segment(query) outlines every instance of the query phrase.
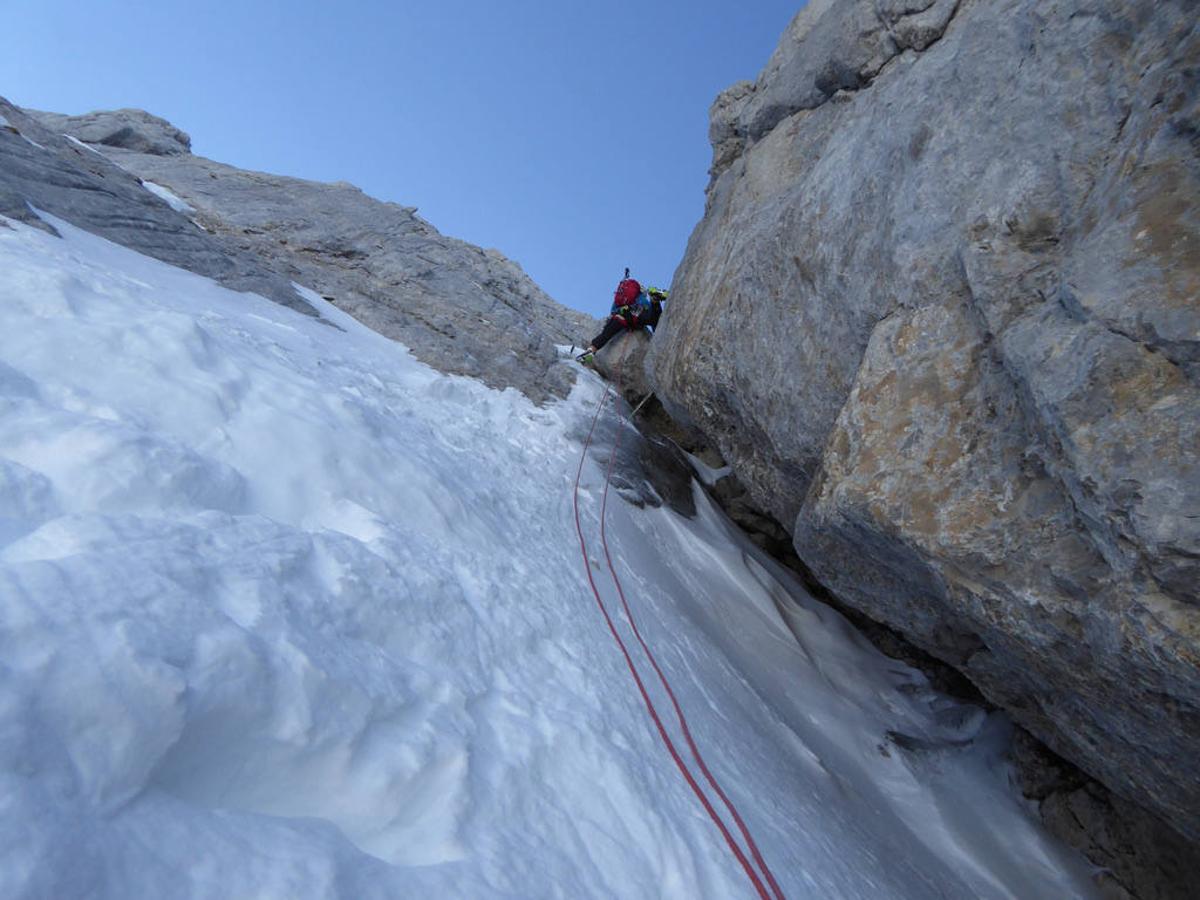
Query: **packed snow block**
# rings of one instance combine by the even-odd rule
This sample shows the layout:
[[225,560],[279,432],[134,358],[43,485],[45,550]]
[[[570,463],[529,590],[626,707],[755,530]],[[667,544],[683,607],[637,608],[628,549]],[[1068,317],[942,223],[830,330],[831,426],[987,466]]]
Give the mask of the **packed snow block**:
[[1194,3],[1109,0],[1096,4],[1007,0],[991,3],[876,4],[812,2],[795,19],[759,79],[723,94],[713,109],[714,173],[704,218],[693,233],[648,363],[665,408],[708,434],[761,507],[790,528],[798,554],[838,597],[957,667],[1055,751],[1196,840],[1200,832],[1200,186],[1195,140],[1200,124],[1200,41]]

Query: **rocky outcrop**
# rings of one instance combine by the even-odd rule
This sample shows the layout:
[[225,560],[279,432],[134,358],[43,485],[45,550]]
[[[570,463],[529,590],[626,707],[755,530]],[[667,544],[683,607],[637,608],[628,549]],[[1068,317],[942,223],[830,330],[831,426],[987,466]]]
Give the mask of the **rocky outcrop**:
[[595,354],[594,368],[605,378],[613,383],[629,402],[636,405],[651,392],[645,374],[645,362],[651,341],[650,333],[643,329],[620,332]]
[[758,81],[734,86],[713,107],[714,164],[705,217],[693,234],[646,366],[667,411],[719,447],[758,506],[789,527],[798,556],[842,601],[903,632],[920,647],[955,666],[1056,752],[1195,840],[1200,837],[1200,135],[1200,40],[1194,3],[1014,1],[816,2],[801,11]]
[[37,211],[48,213],[126,247],[215,280],[232,289],[259,293],[274,301],[312,315],[314,310],[298,296],[290,281],[224,237],[208,233],[143,186],[140,179],[116,166],[91,146],[49,129],[0,97],[0,115],[7,124],[0,126],[0,215],[50,231]]
[[373,329],[408,346],[417,357],[442,370],[476,377],[495,386],[512,385],[541,398],[547,391],[562,395],[570,384],[570,368],[561,364],[555,345],[575,343],[595,328],[594,320],[555,304],[517,265],[499,253],[441,235],[411,207],[377,201],[346,182],[327,184],[246,171],[190,155],[157,155],[105,148],[106,155],[125,169],[152,183],[164,185],[194,208],[196,221],[208,230],[227,236],[292,280],[307,285]]
[[443,371],[477,377],[496,387],[515,386],[538,401],[567,392],[573,376],[554,345],[576,342],[595,329],[595,320],[554,303],[516,264],[499,253],[441,235],[412,208],[374,200],[347,183],[328,184],[244,171],[190,154],[190,137],[164,120],[135,109],[71,116],[20,110],[0,100],[0,112],[11,124],[0,132],[0,214],[40,225],[31,207],[48,212],[135,250],[311,313],[292,283],[310,288],[372,328],[407,345],[417,357]]
[[941,37],[960,0],[880,0],[845,2],[834,0],[813,0],[794,18],[756,83],[739,82],[719,95],[711,113],[710,136],[714,149],[714,178],[744,151],[747,143],[757,141],[794,112],[816,108],[841,91],[855,91],[869,84],[886,64],[906,50],[922,51]]
[[32,113],[46,128],[57,134],[68,134],[87,144],[100,145],[156,155],[181,155],[191,153],[191,137],[164,119],[139,109],[122,109],[111,111],[97,111],[78,116],[36,111]]
[[1106,898],[1136,897],[1140,900],[1190,900],[1196,896],[1195,873],[1200,870],[1200,847],[1163,827],[1161,822],[1137,805],[1120,798],[1044,748],[1027,733],[1017,729],[1013,743],[1012,754],[1019,783],[1025,795],[1039,802],[1043,819],[1051,831],[1094,860],[1101,861],[1107,871],[1099,882]]

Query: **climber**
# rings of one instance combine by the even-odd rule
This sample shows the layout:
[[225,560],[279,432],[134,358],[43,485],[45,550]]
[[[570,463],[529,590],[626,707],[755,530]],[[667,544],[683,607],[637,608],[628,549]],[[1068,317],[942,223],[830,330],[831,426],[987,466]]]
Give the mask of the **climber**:
[[652,334],[656,328],[661,317],[663,305],[668,296],[668,291],[655,287],[649,287],[646,291],[651,307],[649,312],[641,321],[642,326],[649,328]]
[[643,290],[639,282],[629,277],[628,270],[616,289],[609,318],[601,332],[591,342],[579,359],[585,362],[590,361],[591,357],[623,329],[633,330],[645,327],[652,331],[657,325],[662,313],[662,305],[668,295],[667,291],[654,287]]

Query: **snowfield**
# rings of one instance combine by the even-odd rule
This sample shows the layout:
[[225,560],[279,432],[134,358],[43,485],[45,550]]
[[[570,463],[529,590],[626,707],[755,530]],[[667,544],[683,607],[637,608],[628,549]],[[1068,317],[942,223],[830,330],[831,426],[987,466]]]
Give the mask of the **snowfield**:
[[[312,295],[325,323],[138,255],[47,217],[64,238],[0,221],[0,896],[7,898],[753,898],[745,875],[665,752],[588,589],[573,524],[572,489],[584,435],[604,386],[585,370],[569,400],[538,409],[521,394],[438,373]],[[608,539],[640,627],[674,686],[705,759],[742,814],[788,898],[1062,898],[1092,895],[1090,869],[1043,834],[1006,777],[1006,722],[932,693],[922,675],[881,655],[734,530],[696,485],[696,518],[608,499]],[[596,579],[626,633],[600,552],[598,518],[607,444],[619,426],[615,408],[602,413],[602,441],[584,468],[581,502]],[[670,709],[654,678],[646,680],[659,709]]]

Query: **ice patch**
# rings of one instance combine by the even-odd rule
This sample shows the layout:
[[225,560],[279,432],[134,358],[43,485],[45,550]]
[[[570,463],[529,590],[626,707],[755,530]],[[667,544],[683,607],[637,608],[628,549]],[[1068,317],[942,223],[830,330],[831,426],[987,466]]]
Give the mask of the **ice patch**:
[[142,186],[166,202],[174,210],[189,216],[197,212],[194,208],[167,188],[151,181],[143,180]]
[[71,143],[89,152],[107,159],[104,154],[97,150],[95,148],[71,135],[64,133],[62,136]]
[[710,466],[698,457],[684,450],[686,457],[702,482],[707,486],[712,486],[732,472],[732,467],[728,465],[718,468]]

